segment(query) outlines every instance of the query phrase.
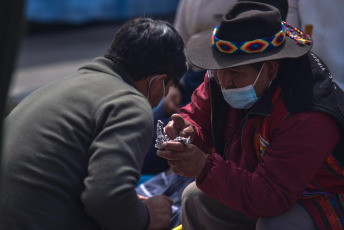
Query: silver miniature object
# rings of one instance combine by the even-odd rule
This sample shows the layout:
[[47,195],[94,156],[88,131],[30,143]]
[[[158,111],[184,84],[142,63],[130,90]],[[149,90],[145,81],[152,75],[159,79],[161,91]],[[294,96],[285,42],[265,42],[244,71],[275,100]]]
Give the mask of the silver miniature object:
[[[157,128],[156,132],[157,136],[156,141],[155,148],[160,149],[161,149],[162,142],[163,143],[169,140],[168,136],[164,134],[163,128],[163,124],[165,124],[160,120],[158,120],[157,124]],[[185,138],[183,137],[178,136],[172,141],[181,142],[179,143],[189,144],[191,143],[190,138],[190,137]]]
[[172,141],[181,142],[179,143],[190,144],[191,143],[190,138],[190,137],[185,138],[183,137],[177,136],[179,137],[177,137]]
[[165,142],[169,140],[167,136],[166,134],[165,136],[163,129],[163,125],[164,123],[160,120],[158,120],[157,125],[156,134],[157,136],[156,141],[155,148],[160,149],[163,142]]

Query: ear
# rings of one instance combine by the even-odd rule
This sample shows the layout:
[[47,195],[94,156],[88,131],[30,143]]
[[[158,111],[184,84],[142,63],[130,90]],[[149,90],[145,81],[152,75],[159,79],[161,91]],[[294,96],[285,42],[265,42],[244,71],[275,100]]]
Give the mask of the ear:
[[150,87],[150,91],[153,85],[154,88],[158,82],[159,86],[161,83],[162,85],[161,80],[165,80],[167,77],[167,75],[166,74],[163,74],[159,75],[153,75],[146,78],[140,80],[136,80],[135,83],[137,90],[140,91],[143,95],[147,97],[148,93],[147,88],[148,90],[149,84],[149,83],[153,77],[158,76],[153,80],[152,81]]
[[270,81],[273,81],[277,76],[277,75],[280,65],[281,64],[275,61],[266,61],[265,64],[267,65],[268,69],[268,77]]
[[161,81],[166,79],[167,77],[167,75],[165,74],[160,74],[159,77],[156,78],[152,83],[152,85],[155,81],[155,84],[161,84]]
[[159,89],[161,89],[161,86],[164,85],[165,87],[164,91],[165,93],[167,91],[166,86],[168,84],[163,84],[163,81],[167,78],[167,75],[165,74],[160,74],[162,75],[158,75],[158,77],[152,81],[150,88],[150,94],[151,96],[155,96],[156,94],[158,95],[162,95],[160,94],[164,92],[162,92],[160,93]]

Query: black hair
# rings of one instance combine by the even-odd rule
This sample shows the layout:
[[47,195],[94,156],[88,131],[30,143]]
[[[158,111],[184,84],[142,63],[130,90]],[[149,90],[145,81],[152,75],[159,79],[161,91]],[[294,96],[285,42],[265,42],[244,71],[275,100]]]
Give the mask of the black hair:
[[141,80],[153,75],[166,74],[167,76],[166,82],[173,79],[174,85],[177,85],[180,79],[187,70],[186,57],[184,44],[182,39],[178,33],[170,23],[160,20],[155,20],[145,17],[140,17],[129,20],[120,27],[110,47],[103,56],[110,59],[122,68],[131,76],[133,80]]

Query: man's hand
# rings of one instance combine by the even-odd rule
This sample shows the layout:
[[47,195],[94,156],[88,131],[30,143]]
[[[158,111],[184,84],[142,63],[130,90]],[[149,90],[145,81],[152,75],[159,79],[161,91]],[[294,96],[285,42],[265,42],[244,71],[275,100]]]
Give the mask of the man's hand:
[[150,223],[147,229],[149,230],[168,229],[171,222],[172,210],[171,206],[173,205],[173,201],[168,197],[163,195],[157,195],[143,201],[143,202],[147,207],[149,211],[150,217]]
[[181,115],[177,114],[174,114],[171,116],[172,120],[168,122],[168,124],[164,127],[164,131],[167,136],[172,140],[179,136],[184,137],[186,138],[190,136],[191,143],[193,142],[195,134],[194,130],[192,126],[188,121],[184,120],[184,119]]
[[198,177],[200,174],[206,162],[206,155],[199,148],[192,144],[185,144],[177,142],[167,141],[169,142],[164,142],[161,146],[163,150],[158,150],[157,155],[168,160],[168,164],[169,164],[173,172],[179,175],[189,177]]

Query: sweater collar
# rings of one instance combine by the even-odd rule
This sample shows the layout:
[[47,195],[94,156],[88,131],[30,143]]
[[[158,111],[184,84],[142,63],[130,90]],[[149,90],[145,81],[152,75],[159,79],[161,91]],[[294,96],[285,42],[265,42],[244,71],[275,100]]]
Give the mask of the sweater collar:
[[80,68],[79,70],[83,69],[87,69],[91,70],[105,73],[121,79],[127,83],[128,84],[136,88],[136,85],[134,81],[126,71],[124,70],[118,65],[111,60],[107,58],[103,57],[97,57],[99,58],[95,58],[93,62],[86,65]]

